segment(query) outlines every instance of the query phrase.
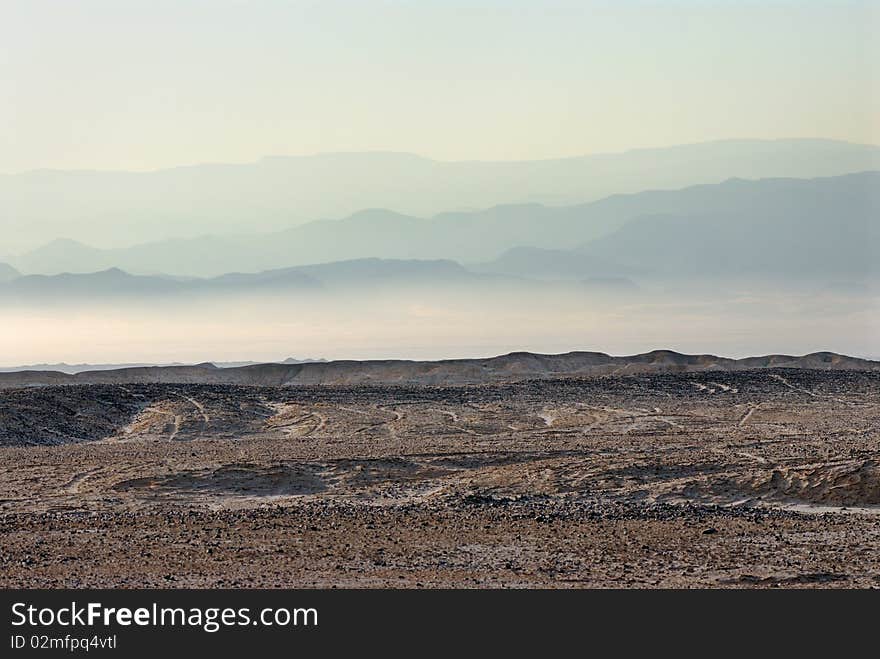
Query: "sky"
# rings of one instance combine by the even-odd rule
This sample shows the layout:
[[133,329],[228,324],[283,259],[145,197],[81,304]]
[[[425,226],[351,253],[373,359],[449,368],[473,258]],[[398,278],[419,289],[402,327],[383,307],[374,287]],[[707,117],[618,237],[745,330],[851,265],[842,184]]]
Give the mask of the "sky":
[[880,144],[880,26],[880,1],[613,1],[609,2],[409,0],[387,1],[79,0],[0,0],[0,173],[46,168],[144,170],[205,162],[248,162],[264,156],[378,150],[410,152],[442,160],[500,160],[539,159],[732,138],[821,137]]

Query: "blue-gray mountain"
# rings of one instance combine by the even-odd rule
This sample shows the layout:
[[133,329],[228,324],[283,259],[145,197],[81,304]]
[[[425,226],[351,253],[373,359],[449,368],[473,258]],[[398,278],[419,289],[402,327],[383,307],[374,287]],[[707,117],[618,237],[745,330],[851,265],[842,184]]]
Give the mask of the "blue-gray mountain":
[[389,287],[398,290],[419,286],[463,285],[494,281],[497,277],[472,273],[453,261],[443,260],[391,260],[371,258],[288,268],[252,273],[231,273],[212,278],[185,278],[160,275],[134,275],[117,268],[86,274],[33,275],[23,276],[0,284],[0,300],[39,304],[47,302],[78,304],[86,300],[96,301],[104,299],[134,301],[157,297],[230,295],[241,294],[279,294],[373,290]]
[[152,172],[37,171],[14,175],[0,175],[0,212],[5,228],[3,251],[18,254],[63,235],[104,248],[174,238],[194,238],[206,233],[231,234],[272,231],[319,218],[340,218],[365,208],[390,208],[409,215],[430,216],[443,211],[528,203],[571,206],[615,194],[719,182],[732,177],[817,177],[880,169],[880,147],[825,140],[726,141],[551,160],[516,162],[440,162],[408,154],[392,153],[327,154],[307,157],[276,157],[241,165],[216,164],[180,167]]
[[587,204],[561,208],[536,205],[501,206],[478,212],[445,213],[426,220],[381,210],[362,211],[343,220],[314,222],[276,233],[225,238],[216,236],[145,244],[125,249],[100,250],[67,241],[55,242],[14,261],[23,272],[90,272],[115,267],[138,273],[165,273],[184,276],[217,276],[231,271],[256,272],[305,264],[377,257],[388,259],[451,259],[471,264],[474,271],[543,278],[577,278],[618,276],[760,274],[827,277],[877,274],[880,239],[880,172],[864,172],[842,176],[812,179],[729,180],[719,184],[693,186],[679,190],[617,195]]
[[662,276],[714,276],[735,275],[740,277],[857,278],[880,276],[880,172],[867,172],[845,176],[810,180],[774,179],[755,181],[732,180],[716,186],[700,186],[675,193],[648,193],[634,196],[655,210],[637,215],[612,232],[571,249],[548,250],[525,246],[508,250],[497,259],[479,266],[481,271],[542,278],[579,278],[599,275]]

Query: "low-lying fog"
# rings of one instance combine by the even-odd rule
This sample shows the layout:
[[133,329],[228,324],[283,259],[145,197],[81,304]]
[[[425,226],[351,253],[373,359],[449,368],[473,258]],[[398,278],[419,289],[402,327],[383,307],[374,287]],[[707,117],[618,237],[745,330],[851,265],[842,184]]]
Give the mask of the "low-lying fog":
[[774,353],[803,354],[823,349],[871,359],[880,356],[880,300],[876,288],[824,285],[776,286],[743,282],[631,287],[616,281],[587,285],[574,282],[563,284],[539,284],[470,286],[416,286],[407,290],[371,289],[341,292],[317,291],[264,295],[183,296],[81,301],[57,299],[28,304],[7,300],[0,306],[0,366],[37,363],[196,362],[245,360],[274,361],[290,357],[348,359],[481,357],[521,350],[550,353],[584,349],[626,355],[661,348],[690,353],[711,353],[732,357]]

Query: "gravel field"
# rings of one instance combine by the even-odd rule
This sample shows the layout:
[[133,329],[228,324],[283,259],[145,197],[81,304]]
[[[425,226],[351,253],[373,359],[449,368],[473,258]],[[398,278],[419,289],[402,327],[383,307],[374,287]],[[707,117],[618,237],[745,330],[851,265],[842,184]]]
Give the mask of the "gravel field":
[[348,386],[275,387],[181,384],[79,385],[8,389],[0,398],[0,587],[839,587],[880,587],[880,371],[764,369],[751,371],[650,374],[451,387],[403,386]]

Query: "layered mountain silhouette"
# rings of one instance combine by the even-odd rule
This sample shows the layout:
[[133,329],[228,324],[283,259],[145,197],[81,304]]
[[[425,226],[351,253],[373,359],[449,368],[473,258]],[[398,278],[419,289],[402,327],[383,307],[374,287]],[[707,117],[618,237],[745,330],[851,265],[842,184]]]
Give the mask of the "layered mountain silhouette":
[[53,300],[74,302],[106,298],[132,300],[152,297],[190,294],[217,295],[244,293],[272,293],[349,291],[363,289],[375,290],[388,285],[398,290],[414,286],[434,286],[492,281],[491,277],[472,273],[453,261],[443,260],[391,260],[370,258],[356,260],[295,267],[252,273],[231,273],[212,278],[186,278],[134,275],[117,268],[86,274],[32,275],[18,277],[0,285],[0,298],[34,302]]
[[[179,362],[159,364],[145,363],[105,364],[91,364],[87,363],[69,364],[63,362],[52,364],[36,364],[12,367],[0,367],[0,373],[11,373],[31,371],[41,371],[58,372],[71,375],[92,371],[108,371],[130,369],[137,369],[153,367],[186,366]],[[261,364],[266,362],[245,361],[229,362],[216,361],[209,364],[218,368],[236,368]],[[299,359],[290,357],[275,363],[290,365],[317,362],[325,362],[325,359]]]
[[[4,217],[6,251],[20,253],[63,235],[103,247],[212,234],[268,232],[315,219],[344,217],[365,208],[392,208],[404,214],[424,217],[450,210],[517,204],[574,205],[616,194],[652,189],[671,189],[701,183],[716,183],[732,177],[786,177],[809,178],[880,169],[880,147],[825,140],[734,140],[550,160],[514,162],[441,162],[402,153],[347,153],[297,157],[274,157],[243,165],[214,164],[179,167],[144,173],[42,170],[13,175],[0,175],[0,217]],[[323,254],[318,260],[365,256],[351,253],[344,255]],[[402,254],[376,253],[369,256],[390,256]],[[446,254],[464,259],[465,254]],[[131,266],[120,262],[107,265]]]
[[56,240],[17,259],[16,264],[26,272],[52,274],[63,272],[88,272],[115,267],[138,273],[163,272],[189,276],[215,276],[234,270],[251,272],[297,265],[375,257],[390,259],[454,259],[465,262],[479,261],[498,254],[503,249],[523,244],[566,245],[573,239],[579,244],[617,228],[629,217],[629,210],[610,200],[596,203],[595,208],[576,207],[554,208],[539,205],[501,206],[482,211],[440,214],[428,220],[379,209],[360,211],[345,219],[316,221],[275,233],[225,237],[215,236],[150,243],[119,249],[101,250],[68,239]]
[[746,274],[753,277],[774,276],[817,278],[831,276],[862,277],[880,273],[880,174],[875,172],[827,179],[803,180],[729,181],[718,189],[723,201],[714,208],[694,208],[633,219],[614,232],[578,249],[587,263],[610,255],[618,264],[655,273],[685,276],[704,276]]
[[122,249],[100,250],[70,241],[56,241],[19,258],[13,264],[30,273],[90,272],[117,267],[133,273],[164,273],[183,276],[216,276],[232,271],[250,272],[316,263],[377,257],[387,259],[451,259],[476,265],[474,271],[543,278],[647,275],[658,274],[675,275],[741,273],[748,270],[785,275],[875,273],[880,233],[880,172],[864,172],[841,176],[810,179],[729,180],[722,183],[609,197],[592,203],[560,208],[537,205],[499,206],[484,211],[445,213],[426,220],[381,210],[362,211],[342,220],[313,222],[284,231],[231,238],[215,236],[144,244]]
[[518,352],[492,358],[431,361],[381,360],[371,361],[337,361],[291,364],[263,364],[221,369],[210,363],[191,366],[143,367],[83,372],[73,374],[49,371],[28,371],[0,374],[0,388],[64,384],[193,383],[212,384],[284,386],[295,385],[392,385],[396,384],[445,385],[476,384],[567,377],[590,377],[647,373],[710,371],[729,371],[772,368],[799,368],[829,370],[879,370],[880,363],[827,352],[812,353],[804,356],[777,355],[732,359],[708,355],[688,355],[666,350],[659,350],[637,355],[618,357],[598,352],[575,352],[553,355]]
[[50,297],[68,298],[74,296],[100,297],[113,296],[136,296],[166,294],[179,289],[185,283],[166,278],[146,276],[134,276],[115,267],[104,271],[86,274],[32,275],[17,278],[0,287],[0,296],[18,296],[25,299],[38,299]]

